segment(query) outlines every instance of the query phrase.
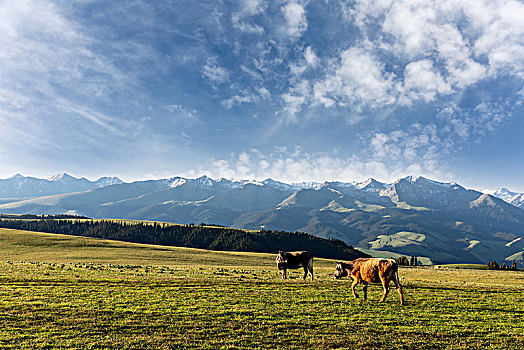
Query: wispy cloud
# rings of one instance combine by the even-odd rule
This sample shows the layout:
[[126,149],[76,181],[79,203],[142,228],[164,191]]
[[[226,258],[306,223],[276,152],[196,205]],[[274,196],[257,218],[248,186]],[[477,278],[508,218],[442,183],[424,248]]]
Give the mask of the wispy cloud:
[[240,15],[238,14],[233,14],[231,17],[231,22],[232,20],[233,27],[243,32],[253,33],[258,34],[262,34],[264,33],[264,29],[261,25],[253,23],[246,22],[242,20]]
[[284,113],[286,117],[286,122],[294,122],[298,121],[297,114],[302,110],[302,106],[308,101],[310,93],[310,86],[308,80],[302,80],[294,86],[290,88],[288,92],[283,94],[282,97],[284,104]]
[[169,104],[165,106],[165,107],[168,111],[177,116],[180,120],[188,122],[194,122],[198,121],[198,111],[194,109],[188,109],[183,106],[179,104]]
[[202,71],[202,75],[212,83],[215,84],[220,84],[225,82],[229,80],[229,73],[227,69],[221,66],[218,62],[218,57],[209,57],[206,63],[203,67]]
[[90,48],[96,44],[93,39],[84,35],[80,28],[66,18],[52,2],[24,0],[20,1],[8,1],[0,5],[1,30],[0,43],[3,48],[0,58],[0,70],[2,77],[0,84],[0,100],[7,122],[19,112],[24,114],[26,118],[39,118],[38,113],[66,108],[65,114],[72,112],[110,131],[114,131],[108,117],[103,113],[95,111],[87,112],[96,100],[103,103],[111,92],[118,90],[123,92],[128,87],[135,84],[132,76],[123,72],[106,57],[99,55]]

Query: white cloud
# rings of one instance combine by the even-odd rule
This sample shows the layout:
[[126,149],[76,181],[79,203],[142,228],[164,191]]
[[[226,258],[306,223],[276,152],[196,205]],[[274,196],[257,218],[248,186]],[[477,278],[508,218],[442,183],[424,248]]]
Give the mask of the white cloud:
[[312,67],[316,67],[318,65],[318,61],[319,61],[317,56],[311,47],[312,46],[308,46],[305,51],[304,53],[304,57],[306,61],[308,66]]
[[190,176],[195,176],[207,174],[213,178],[253,179],[262,180],[268,177],[285,182],[320,181],[357,181],[372,177],[382,181],[393,181],[401,177],[413,174],[425,176],[436,179],[449,179],[453,177],[448,171],[444,160],[436,151],[439,141],[436,135],[436,128],[432,126],[424,127],[420,125],[412,125],[409,131],[395,131],[391,133],[373,135],[366,147],[360,154],[347,157],[336,156],[336,152],[327,153],[321,152],[310,153],[303,151],[299,146],[289,150],[285,147],[276,147],[273,152],[265,154],[255,149],[237,154],[232,154],[229,159],[209,160],[203,167],[191,171],[183,175]]
[[[378,38],[373,40],[376,50],[382,50],[402,61],[406,62],[406,69],[412,63],[419,61],[427,61],[429,57],[434,62],[432,66],[444,65],[443,69],[437,73],[453,88],[462,88],[472,85],[486,77],[486,67],[477,61],[477,56],[470,46],[468,33],[459,29],[463,20],[464,6],[465,2],[448,1],[436,2],[429,0],[420,0],[415,2],[406,0],[398,0],[390,3],[386,2],[379,3],[383,6],[372,6],[366,1],[358,1],[353,10],[354,15],[362,30],[367,31],[378,26],[381,34]],[[426,99],[434,92],[434,87],[431,87],[426,95],[423,91],[419,96]]]
[[413,101],[422,100],[425,102],[430,102],[435,100],[438,95],[443,94],[449,94],[453,92],[451,87],[443,78],[435,68],[430,60],[422,60],[420,61],[412,62],[407,65],[405,69],[404,76],[403,94],[401,102],[405,101],[408,104]]
[[489,59],[490,73],[494,75],[505,74],[515,74],[524,79],[524,24],[522,18],[524,18],[524,4],[519,1],[483,1],[477,6],[469,6],[464,9],[480,34],[474,44],[475,53],[480,56],[485,56]]
[[241,5],[241,14],[244,16],[252,16],[257,15],[263,13],[266,9],[269,3],[265,0],[242,0],[240,1]]
[[269,90],[264,87],[261,87],[256,89],[262,99],[269,99],[271,96],[271,94]]
[[445,67],[447,71],[447,81],[457,88],[466,87],[472,85],[486,77],[487,70],[486,67],[474,60],[474,55],[466,40],[455,25],[457,24],[449,24],[439,26],[435,25],[433,36],[434,36],[439,56],[445,63]]
[[308,68],[316,68],[320,62],[318,57],[310,46],[307,46],[303,53],[303,59],[298,63],[290,63],[290,71],[292,75],[299,76],[303,74]]
[[306,17],[306,13],[305,9],[303,5],[295,1],[291,1],[281,8],[281,9],[286,21],[286,34],[292,38],[298,38],[307,30],[308,26],[308,22]]
[[[384,1],[359,0],[346,7],[347,19],[355,22],[363,33],[370,35],[377,33],[373,39],[377,47],[395,55],[400,59],[408,62],[421,60],[430,57],[434,60],[443,62],[446,70],[441,73],[449,83],[459,87],[467,87],[487,77],[488,69],[491,76],[502,74],[516,74],[522,77],[524,65],[524,25],[522,19],[524,15],[524,3],[514,0],[503,0],[491,1],[487,0],[467,1],[445,0],[441,1],[425,0],[412,1],[408,0]],[[489,67],[480,62],[487,58]]]
[[345,106],[348,104],[357,108],[368,107],[380,107],[390,105],[394,103],[396,99],[394,88],[394,75],[385,71],[384,66],[370,51],[362,47],[351,47],[341,53],[340,62],[336,65],[334,73],[329,74],[322,80],[315,83],[314,90],[315,102],[326,107],[332,107],[337,100],[338,105]]

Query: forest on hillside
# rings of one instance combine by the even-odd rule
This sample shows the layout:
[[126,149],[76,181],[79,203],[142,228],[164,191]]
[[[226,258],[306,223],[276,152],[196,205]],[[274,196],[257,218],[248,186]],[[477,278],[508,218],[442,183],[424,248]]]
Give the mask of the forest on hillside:
[[280,250],[287,251],[308,250],[316,257],[349,260],[369,256],[359,251],[339,240],[328,240],[316,237],[306,233],[265,230],[253,232],[232,228],[190,224],[186,225],[170,225],[162,223],[153,223],[97,220],[57,219],[51,216],[43,218],[21,219],[4,218],[0,220],[0,227],[12,229],[90,237],[137,243],[153,244],[226,251],[235,251],[276,253]]

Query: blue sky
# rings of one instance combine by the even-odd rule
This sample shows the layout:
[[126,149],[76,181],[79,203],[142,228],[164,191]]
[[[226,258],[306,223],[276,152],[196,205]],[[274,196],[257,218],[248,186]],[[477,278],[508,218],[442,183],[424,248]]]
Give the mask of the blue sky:
[[443,181],[453,181],[478,189],[505,187],[524,192],[524,2],[512,0],[443,0],[275,1],[253,0],[223,1],[90,1],[4,0],[0,4],[0,179],[17,174],[45,177],[61,172],[92,178],[118,176],[125,180],[207,175],[214,178],[257,179],[272,178],[284,181],[362,180],[371,177],[387,182],[408,175],[420,175]]

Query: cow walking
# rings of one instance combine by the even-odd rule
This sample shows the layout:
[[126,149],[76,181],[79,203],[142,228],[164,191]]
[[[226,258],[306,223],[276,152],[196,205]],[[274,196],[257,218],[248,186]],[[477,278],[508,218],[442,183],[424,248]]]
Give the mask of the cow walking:
[[313,280],[313,256],[310,252],[306,251],[292,252],[285,252],[279,251],[275,260],[277,264],[277,268],[282,271],[282,278],[285,279],[287,278],[286,273],[287,269],[297,269],[303,266],[304,272],[304,280],[307,278],[308,270],[311,275],[311,279]]
[[400,296],[400,301],[403,306],[404,304],[404,300],[402,291],[402,287],[399,281],[398,272],[398,265],[395,260],[391,259],[371,258],[360,258],[347,263],[341,262],[337,262],[334,278],[338,279],[343,277],[348,276],[353,280],[351,287],[352,295],[358,299],[358,295],[355,291],[355,286],[358,284],[363,284],[364,300],[367,300],[367,289],[368,283],[382,283],[384,291],[382,298],[379,302],[384,302],[389,291],[389,285],[390,281],[393,281],[397,289]]

